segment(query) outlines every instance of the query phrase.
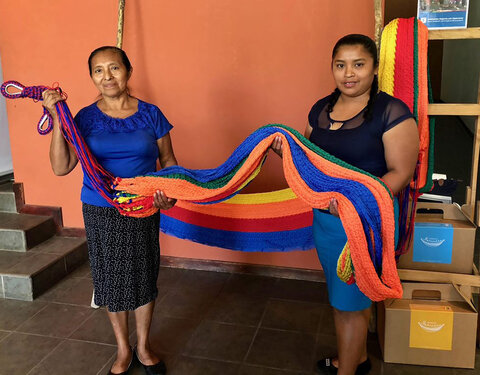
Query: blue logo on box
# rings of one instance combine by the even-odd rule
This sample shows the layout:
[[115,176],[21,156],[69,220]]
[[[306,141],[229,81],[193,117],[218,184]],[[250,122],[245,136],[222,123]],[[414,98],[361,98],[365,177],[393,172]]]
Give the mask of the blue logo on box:
[[452,260],[453,236],[454,230],[452,224],[436,223],[415,223],[414,233],[413,256],[413,262],[421,262],[451,264]]

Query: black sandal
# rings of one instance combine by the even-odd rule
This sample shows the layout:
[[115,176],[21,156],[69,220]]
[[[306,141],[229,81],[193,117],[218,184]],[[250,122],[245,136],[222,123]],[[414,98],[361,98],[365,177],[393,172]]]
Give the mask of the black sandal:
[[372,367],[370,359],[367,356],[367,359],[363,362],[358,365],[356,370],[355,375],[367,375],[370,371]]
[[144,365],[144,364],[140,362],[144,368],[146,374],[149,375],[165,375],[167,372],[166,366],[164,362],[160,360],[159,362],[153,365]]
[[329,374],[337,374],[338,370],[333,364],[333,358],[325,358],[318,361],[317,362],[316,367],[317,373],[322,374],[328,375]]
[[[164,361],[161,360],[155,364],[151,365],[146,365],[142,363],[137,354],[137,357],[136,355],[138,361],[143,367],[147,375],[166,375],[167,371],[166,365],[165,365]],[[136,347],[134,350],[135,354],[136,352]]]
[[[330,375],[337,374],[338,368],[333,365],[333,358],[325,358],[317,362],[316,369],[319,374]],[[366,375],[370,372],[371,368],[371,362],[368,357],[366,360],[358,365],[354,375]]]

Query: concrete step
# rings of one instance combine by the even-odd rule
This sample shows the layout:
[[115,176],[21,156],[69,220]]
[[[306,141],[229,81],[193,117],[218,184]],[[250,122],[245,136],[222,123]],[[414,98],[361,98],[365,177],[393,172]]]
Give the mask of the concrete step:
[[2,183],[0,185],[0,211],[7,212],[17,212],[17,208],[16,199],[15,193],[13,189],[13,181]]
[[18,213],[0,212],[0,249],[18,252],[24,252],[48,239],[54,235],[56,230],[55,224],[52,217],[46,216],[34,215]]
[[0,250],[0,297],[3,298],[30,301],[37,297],[64,277],[88,259],[88,253],[85,237],[74,237],[54,236],[44,242],[32,248],[27,252],[16,252]]

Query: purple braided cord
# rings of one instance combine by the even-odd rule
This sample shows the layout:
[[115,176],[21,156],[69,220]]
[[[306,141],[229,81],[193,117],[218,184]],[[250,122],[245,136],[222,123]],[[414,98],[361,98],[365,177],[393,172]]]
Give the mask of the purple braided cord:
[[[2,84],[0,88],[1,94],[5,97],[10,99],[25,98],[30,98],[36,101],[43,100],[42,95],[43,92],[51,88],[44,86],[30,86],[26,87],[16,81],[7,81]],[[44,112],[37,125],[37,130],[40,135],[45,135],[52,131],[53,127],[53,119],[50,114],[46,108],[44,108],[43,111]],[[17,88],[21,88],[21,91],[13,94],[8,93],[6,89],[10,86],[13,86]],[[43,128],[43,124],[48,120],[48,126],[45,128]]]

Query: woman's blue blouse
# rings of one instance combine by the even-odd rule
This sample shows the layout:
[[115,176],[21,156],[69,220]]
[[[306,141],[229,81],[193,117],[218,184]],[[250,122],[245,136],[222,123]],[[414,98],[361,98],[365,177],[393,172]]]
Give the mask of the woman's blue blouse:
[[[156,170],[156,162],[159,156],[157,140],[163,137],[171,130],[172,126],[157,106],[138,100],[138,109],[136,113],[124,119],[110,117],[101,111],[96,102],[84,108],[75,116],[75,121],[88,147],[101,166],[115,176],[124,178],[147,174]],[[89,177],[84,173],[83,185],[81,195],[81,201],[91,205],[106,207],[111,206],[93,187]]]

